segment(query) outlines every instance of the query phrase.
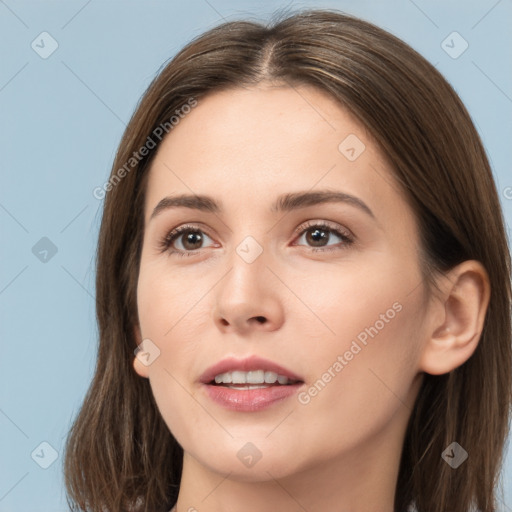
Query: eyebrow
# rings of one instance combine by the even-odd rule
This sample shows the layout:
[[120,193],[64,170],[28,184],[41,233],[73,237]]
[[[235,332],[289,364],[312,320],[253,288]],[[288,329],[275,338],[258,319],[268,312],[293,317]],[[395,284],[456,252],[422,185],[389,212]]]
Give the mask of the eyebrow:
[[[344,203],[355,207],[375,219],[374,215],[370,208],[359,198],[350,194],[336,191],[324,190],[319,191],[311,191],[288,193],[281,195],[277,199],[271,206],[271,213],[287,212],[316,205],[327,203]],[[217,214],[223,213],[223,209],[222,205],[210,196],[204,195],[198,195],[182,194],[184,195],[169,196],[160,200],[154,209],[150,217],[150,221],[162,212],[169,209],[182,207]]]

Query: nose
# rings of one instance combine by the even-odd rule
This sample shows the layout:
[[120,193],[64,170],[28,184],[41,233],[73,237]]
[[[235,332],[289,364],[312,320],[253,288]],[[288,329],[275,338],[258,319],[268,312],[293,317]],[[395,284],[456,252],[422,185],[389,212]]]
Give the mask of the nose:
[[263,253],[255,260],[249,263],[235,252],[230,262],[232,266],[216,287],[215,304],[213,313],[215,323],[221,331],[247,335],[254,331],[273,331],[279,329],[284,321],[283,303],[280,294],[283,293],[282,285],[272,272],[267,267],[268,259]]

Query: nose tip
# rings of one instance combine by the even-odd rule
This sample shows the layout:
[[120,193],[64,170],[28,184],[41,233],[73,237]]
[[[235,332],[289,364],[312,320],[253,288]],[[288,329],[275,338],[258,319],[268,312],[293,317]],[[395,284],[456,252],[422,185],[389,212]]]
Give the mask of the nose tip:
[[223,330],[232,329],[241,333],[246,333],[252,329],[263,331],[269,331],[279,328],[284,320],[284,314],[282,301],[279,292],[272,280],[264,278],[266,264],[262,254],[256,260],[249,264],[242,258],[234,261],[228,275],[225,275],[222,281],[216,289],[215,302],[213,313],[216,325]]

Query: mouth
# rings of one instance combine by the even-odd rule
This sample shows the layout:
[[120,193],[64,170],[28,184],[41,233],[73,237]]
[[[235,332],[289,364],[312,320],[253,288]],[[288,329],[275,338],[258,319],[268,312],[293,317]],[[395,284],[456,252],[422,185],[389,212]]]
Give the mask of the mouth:
[[229,357],[222,360],[210,367],[200,376],[199,381],[204,384],[221,385],[227,384],[232,385],[242,384],[261,385],[275,385],[273,384],[285,385],[299,381],[303,381],[302,377],[294,373],[288,369],[278,364],[255,355],[241,359],[237,359],[233,357]]
[[283,403],[298,392],[305,383],[302,378],[280,365],[256,356],[252,356],[243,360],[238,360],[231,358],[223,360],[204,372],[200,379],[207,396],[211,400],[226,409],[239,412],[256,412]]
[[270,370],[253,370],[248,372],[240,371],[234,371],[217,374],[208,384],[211,385],[225,387],[231,389],[243,390],[258,389],[265,389],[274,386],[288,386],[304,382],[299,379],[293,379],[286,376]]

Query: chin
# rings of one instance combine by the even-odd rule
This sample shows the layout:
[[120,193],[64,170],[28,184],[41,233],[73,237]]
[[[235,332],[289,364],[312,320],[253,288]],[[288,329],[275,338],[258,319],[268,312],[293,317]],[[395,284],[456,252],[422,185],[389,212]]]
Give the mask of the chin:
[[[293,459],[293,455],[285,455],[282,451],[270,446],[267,439],[267,445],[260,450],[255,446],[258,444],[263,445],[264,439],[259,444],[257,438],[254,443],[242,443],[238,440],[230,446],[215,445],[188,453],[195,461],[209,470],[224,476],[228,475],[231,480],[243,482],[263,482],[278,478],[283,478],[288,476],[299,469],[290,464],[290,459]],[[294,451],[290,447],[290,454]]]
[[242,482],[267,482],[276,479],[285,478],[291,474],[290,467],[283,461],[268,461],[265,463],[261,460],[251,468],[244,468],[240,463],[234,462],[230,464],[224,464],[220,466],[216,465],[215,467],[210,466],[211,470],[223,475],[229,475],[230,480]]

